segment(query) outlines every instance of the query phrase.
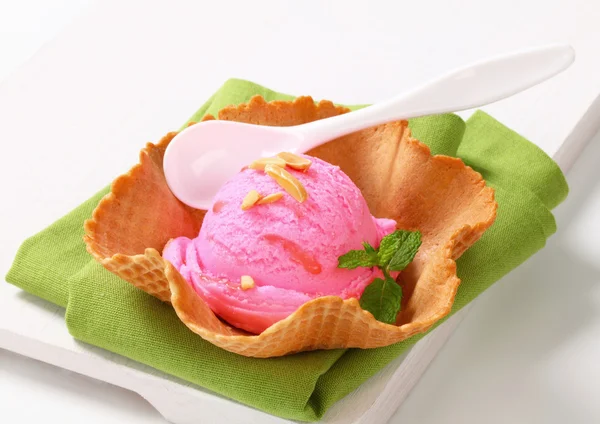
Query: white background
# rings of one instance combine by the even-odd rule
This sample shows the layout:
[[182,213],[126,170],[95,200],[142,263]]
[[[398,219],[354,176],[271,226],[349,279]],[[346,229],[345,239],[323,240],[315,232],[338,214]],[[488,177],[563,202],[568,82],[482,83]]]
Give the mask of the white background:
[[[600,169],[596,166],[600,153],[600,140],[597,136],[569,176],[572,192],[567,202],[556,210],[560,231],[548,241],[548,247],[486,293],[480,299],[391,422],[396,423],[565,423],[600,423],[600,301]],[[35,195],[34,208],[22,211],[23,221],[2,223],[1,235],[10,228],[19,240],[56,219],[91,193],[90,187],[99,188],[126,166],[141,143],[179,125],[225,77],[240,75],[292,93],[313,93],[343,102],[371,102],[388,96],[388,83],[398,73],[410,76],[402,83],[408,85],[433,74],[429,66],[431,54],[453,67],[459,50],[462,58],[475,59],[490,50],[495,53],[536,43],[577,39],[579,51],[592,51],[586,43],[598,40],[595,27],[600,27],[599,7],[585,1],[506,1],[490,6],[490,2],[444,2],[440,13],[426,14],[428,8],[422,5],[418,19],[396,6],[393,17],[370,13],[352,15],[365,21],[339,22],[343,15],[334,7],[323,6],[322,15],[303,26],[285,28],[291,31],[309,31],[315,26],[332,26],[330,52],[347,37],[357,44],[355,58],[344,49],[339,49],[339,61],[345,64],[344,70],[312,64],[324,61],[323,48],[302,53],[312,61],[306,67],[306,80],[289,82],[285,78],[285,62],[279,65],[272,52],[252,45],[247,46],[257,63],[244,56],[238,73],[217,60],[220,33],[207,34],[194,51],[159,44],[160,38],[149,40],[147,49],[156,49],[161,59],[172,50],[174,68],[180,55],[203,55],[218,70],[205,77],[213,80],[184,88],[175,81],[147,81],[131,63],[135,50],[122,57],[123,63],[108,63],[102,72],[118,72],[131,80],[132,90],[139,90],[138,114],[160,114],[162,121],[139,130],[142,140],[123,147],[124,154],[106,166],[88,158],[86,165],[72,165],[82,178],[66,179],[60,171],[36,181],[35,166],[23,165],[17,179],[3,170],[1,175],[7,190],[3,207],[18,208],[20,196]],[[162,418],[137,395],[0,350],[0,408],[7,422],[29,422],[45,419],[67,422],[163,422]],[[65,26],[76,25],[94,2],[68,0],[0,2],[0,86],[20,71],[35,72],[21,67],[34,53],[45,54],[44,45]],[[26,116],[27,109],[20,104],[23,130],[39,121],[47,125],[63,120],[61,102],[66,102],[57,87],[55,99],[39,99],[44,104],[45,116],[32,104],[37,116]],[[406,60],[407,66],[421,67],[417,73],[363,60],[360,53],[368,49],[382,50],[392,63],[399,64],[402,43],[422,43]],[[112,119],[138,119],[138,115],[111,116],[109,92],[106,99],[94,92],[93,104],[81,104],[83,120],[92,110],[99,124]],[[547,127],[548,138],[554,136],[553,123],[535,121],[537,110],[525,101],[526,95],[511,102],[510,110],[521,107],[523,120],[509,123],[525,132],[531,123]],[[362,32],[363,25],[386,34],[393,23],[410,27],[405,39],[369,45],[370,34]],[[224,19],[223,27],[247,22],[251,28],[250,12],[262,26],[280,27],[280,23],[251,10],[258,2],[250,8]],[[50,140],[31,140],[32,164],[49,157],[61,164]],[[339,86],[340,72],[354,72],[357,84],[350,89]],[[266,61],[280,71],[267,82],[259,61]],[[573,91],[593,91],[599,88],[597,81],[582,81]],[[361,75],[370,75],[371,66],[378,66],[381,80],[361,81]],[[92,156],[115,146],[108,143],[105,147],[82,145]],[[91,72],[76,56],[65,66]],[[2,139],[5,161],[25,158],[8,158],[10,140]],[[169,106],[162,109],[150,102],[155,95]],[[56,69],[40,69],[39,81]],[[11,259],[3,256],[1,273],[6,271]],[[182,25],[194,25],[194,16],[182,19]],[[71,126],[63,125],[65,131],[77,131],[76,118]],[[501,119],[505,107],[490,110]],[[104,48],[100,41],[81,48]],[[11,255],[17,247],[16,238],[10,240]],[[75,160],[82,152],[63,152]],[[573,34],[574,26],[591,34]],[[148,24],[131,22],[131,29]],[[258,38],[264,43],[271,42],[266,36]],[[470,12],[459,6],[469,3]],[[165,69],[164,78],[174,77]],[[387,9],[379,4],[380,14]],[[579,62],[590,58],[580,55]]]

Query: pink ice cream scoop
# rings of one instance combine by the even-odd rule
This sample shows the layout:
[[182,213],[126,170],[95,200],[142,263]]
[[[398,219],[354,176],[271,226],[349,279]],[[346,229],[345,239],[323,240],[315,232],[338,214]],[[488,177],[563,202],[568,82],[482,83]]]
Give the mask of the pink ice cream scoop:
[[[273,324],[287,317],[306,302],[319,296],[334,295],[346,299],[351,297],[360,298],[365,287],[381,274],[377,268],[358,268],[351,270],[338,268],[338,257],[354,249],[362,249],[365,241],[377,248],[383,237],[395,230],[396,222],[390,219],[374,218],[370,213],[366,202],[358,188],[340,168],[316,158],[305,156],[313,162],[306,172],[285,168],[305,186],[308,198],[301,203],[288,194],[274,179],[261,170],[245,169],[226,183],[216,195],[211,209],[206,214],[199,235],[194,239],[180,237],[170,241],[164,249],[163,256],[174,265],[215,313],[234,326],[252,333],[260,333]],[[279,192],[285,193],[277,202],[258,205],[246,210],[241,209],[242,200],[252,189],[264,196]],[[241,276],[251,276],[256,286],[245,290],[241,288]]]

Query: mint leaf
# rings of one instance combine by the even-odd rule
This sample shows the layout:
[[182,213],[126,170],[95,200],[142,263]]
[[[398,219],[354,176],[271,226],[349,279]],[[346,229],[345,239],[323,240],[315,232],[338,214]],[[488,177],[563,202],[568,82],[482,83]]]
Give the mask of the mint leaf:
[[338,268],[354,269],[358,267],[371,267],[376,266],[378,261],[377,256],[375,252],[369,252],[362,250],[352,250],[347,253],[343,255],[338,258]]
[[389,271],[401,271],[407,267],[412,261],[421,245],[421,233],[418,231],[413,232],[405,231],[401,231],[398,239],[400,243],[388,264]]
[[367,253],[372,254],[377,253],[376,249],[371,245],[367,242],[366,241],[362,243],[364,244],[363,245],[364,249]]
[[377,278],[370,284],[365,289],[360,299],[360,306],[364,309],[372,313],[376,320],[391,324],[395,324],[397,315],[401,307],[402,289],[392,277],[386,277],[385,279]]
[[378,265],[383,268],[387,267],[388,264],[392,257],[395,253],[400,243],[401,230],[397,230],[383,238],[380,244],[378,252]]
[[[421,236],[419,231],[414,232],[403,230],[396,230],[396,231],[384,237],[381,242],[378,253],[379,266],[382,268],[388,268],[390,262],[399,250],[403,249],[403,244],[408,243],[412,246],[409,252],[416,243],[414,238],[417,237],[418,244],[416,247],[417,250],[420,245],[420,240]],[[415,237],[415,233],[419,235]]]

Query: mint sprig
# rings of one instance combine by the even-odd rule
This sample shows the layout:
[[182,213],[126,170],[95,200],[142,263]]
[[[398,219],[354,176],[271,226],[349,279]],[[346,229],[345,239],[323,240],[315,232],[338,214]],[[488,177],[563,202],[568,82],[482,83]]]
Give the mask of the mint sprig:
[[352,250],[338,258],[338,268],[354,269],[358,267],[380,267],[385,279],[377,278],[366,287],[360,300],[360,304],[362,308],[372,313],[377,320],[391,324],[395,323],[397,315],[401,307],[402,289],[390,275],[390,271],[402,271],[414,258],[421,244],[421,232],[415,231],[398,230],[383,238],[377,250],[367,242],[363,243],[364,250]]

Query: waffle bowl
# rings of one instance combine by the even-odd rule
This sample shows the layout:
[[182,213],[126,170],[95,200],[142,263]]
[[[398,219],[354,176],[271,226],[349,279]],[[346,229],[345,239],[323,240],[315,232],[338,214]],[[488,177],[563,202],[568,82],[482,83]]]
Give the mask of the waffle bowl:
[[[160,253],[169,240],[180,236],[197,237],[205,212],[185,206],[173,196],[166,183],[162,167],[163,153],[176,132],[169,133],[156,144],[148,143],[141,152],[139,164],[113,182],[110,193],[102,199],[85,225],[85,242],[88,250],[105,268],[144,291],[172,305],[181,321],[191,330],[206,340],[226,350],[250,357],[274,357],[302,351],[342,348],[372,348],[390,345],[425,331],[450,312],[460,281],[456,274],[455,260],[483,235],[495,220],[497,207],[493,189],[487,187],[481,175],[465,165],[460,159],[443,156],[432,156],[428,147],[412,137],[406,121],[398,121],[354,133],[329,142],[307,153],[340,167],[361,190],[373,216],[396,219],[398,229],[419,230],[422,234],[422,245],[414,260],[398,277],[404,292],[401,310],[394,325],[378,321],[353,298],[345,300],[335,296],[320,297],[306,303],[285,319],[274,324],[258,335],[250,334],[229,325],[218,318],[191,286]],[[261,96],[255,96],[246,104],[223,108],[218,115],[218,119],[274,126],[296,125],[345,113],[349,110],[327,101],[316,103],[309,97],[300,97],[292,102],[276,101],[267,103]],[[216,118],[207,115],[204,120]]]

